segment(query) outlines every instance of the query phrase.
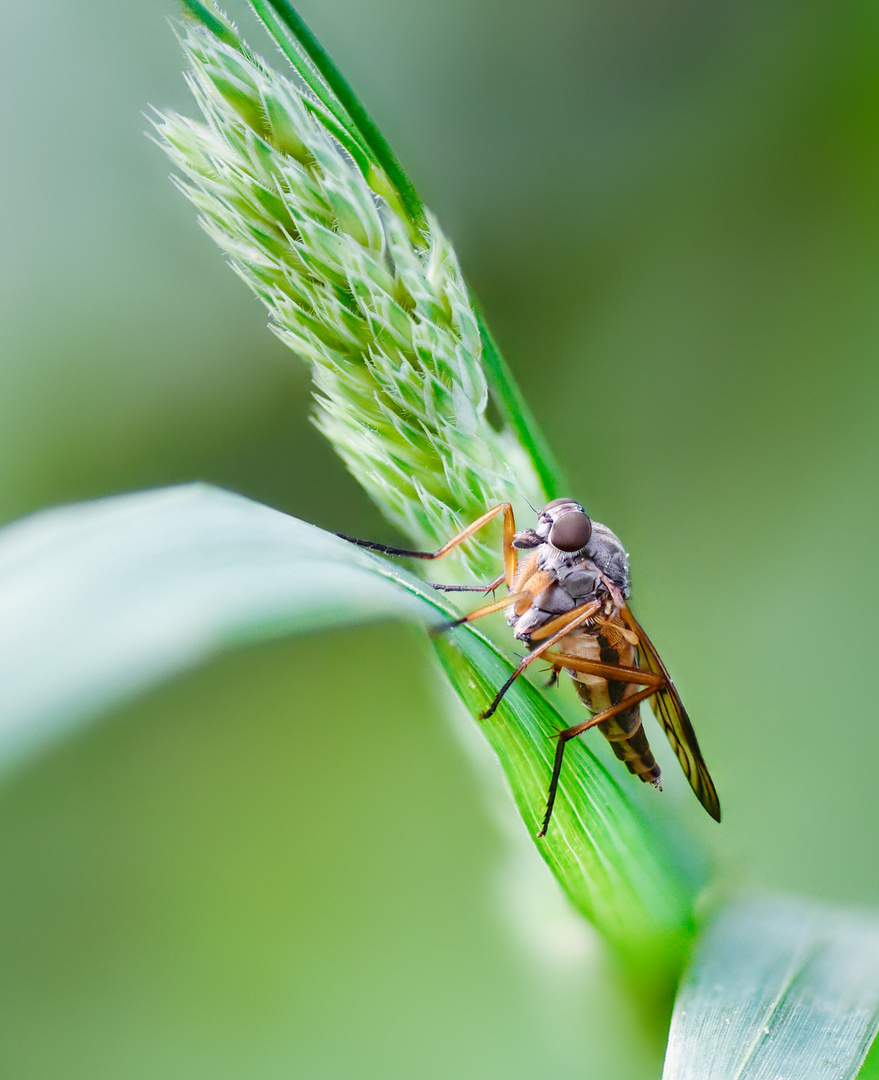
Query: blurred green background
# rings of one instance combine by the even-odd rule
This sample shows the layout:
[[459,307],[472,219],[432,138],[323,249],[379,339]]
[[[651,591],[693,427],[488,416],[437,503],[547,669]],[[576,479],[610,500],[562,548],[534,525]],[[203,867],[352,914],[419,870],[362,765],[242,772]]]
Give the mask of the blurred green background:
[[[870,684],[875,654],[879,228],[879,9],[868,3],[594,2],[303,0],[301,9],[372,110],[456,244],[512,366],[588,510],[620,533],[632,553],[636,609],[672,666],[724,802],[723,826],[706,821],[671,764],[659,815],[681,804],[685,826],[710,847],[726,886],[754,883],[845,903],[879,905],[875,776],[879,739]],[[137,701],[6,776],[0,798],[0,1073],[13,1078],[586,1077],[597,1080],[659,1075],[659,1062],[598,944],[569,917],[541,865],[454,735],[419,633],[391,626],[255,648],[220,660]],[[143,136],[147,103],[191,112],[166,18],[174,3],[12,5],[0,41],[3,116],[0,419],[0,520],[9,520],[49,504],[196,478],[218,483],[335,530],[382,537],[388,530],[309,424],[305,370],[265,331],[263,311],[229,271],[170,182],[165,158]],[[251,43],[272,53],[243,16]]]

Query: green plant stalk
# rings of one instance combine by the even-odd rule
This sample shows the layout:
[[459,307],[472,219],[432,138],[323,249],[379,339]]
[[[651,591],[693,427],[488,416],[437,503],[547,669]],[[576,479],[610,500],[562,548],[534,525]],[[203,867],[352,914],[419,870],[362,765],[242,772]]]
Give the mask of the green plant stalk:
[[[159,141],[183,174],[178,184],[198,208],[203,226],[229,256],[232,266],[270,311],[272,329],[312,367],[317,405],[316,423],[381,509],[419,548],[435,548],[493,504],[509,500],[519,512],[564,492],[550,453],[470,296],[454,252],[427,209],[420,224],[382,163],[388,164],[364,110],[352,104],[349,88],[287,4],[254,0],[262,20],[287,56],[293,51],[297,82],[280,76],[249,51],[220,14],[220,36],[203,20],[185,28],[181,40],[190,62],[189,83],[203,116],[200,121],[160,113],[155,123]],[[588,916],[631,966],[666,978],[676,970],[693,926],[693,903],[703,877],[684,866],[666,835],[639,819],[618,787],[596,803],[592,786],[600,769],[579,741],[566,765],[552,831],[539,849],[578,909]],[[520,696],[537,719],[481,724],[505,770],[517,803],[532,836],[545,799],[555,721],[550,707],[534,712],[537,693],[525,682]],[[437,641],[439,657],[468,708],[478,714],[510,671],[497,656],[493,678],[480,680],[458,662],[452,641]],[[448,575],[486,581],[497,575],[498,528],[468,543]],[[490,384],[503,422],[496,427],[486,414]]]
[[493,400],[501,415],[505,417],[529,455],[536,469],[542,485],[549,499],[572,496],[572,489],[565,477],[563,470],[518,386],[487,324],[479,303],[473,303],[482,341],[482,357]]

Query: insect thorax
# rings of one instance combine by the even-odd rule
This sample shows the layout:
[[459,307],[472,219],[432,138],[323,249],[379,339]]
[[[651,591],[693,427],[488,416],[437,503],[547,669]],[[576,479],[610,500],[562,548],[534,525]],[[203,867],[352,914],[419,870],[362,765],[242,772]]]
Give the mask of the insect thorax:
[[590,541],[582,551],[572,553],[559,550],[532,530],[519,534],[527,541],[521,545],[536,549],[523,568],[536,558],[536,573],[524,586],[527,590],[530,584],[535,588],[528,608],[517,605],[507,618],[517,638],[526,641],[532,632],[555,617],[599,598],[606,598],[608,591],[603,579],[608,579],[626,598],[629,593],[629,569],[627,555],[620,541],[609,528],[593,521]]

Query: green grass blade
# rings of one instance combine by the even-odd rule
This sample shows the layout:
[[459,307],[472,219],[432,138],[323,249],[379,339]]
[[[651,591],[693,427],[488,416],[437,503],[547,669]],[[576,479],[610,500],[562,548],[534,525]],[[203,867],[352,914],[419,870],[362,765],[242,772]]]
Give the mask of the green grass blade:
[[99,710],[239,642],[415,613],[416,603],[398,588],[372,571],[367,559],[350,557],[350,546],[311,526],[235,495],[200,484],[121,496],[45,511],[0,530],[0,760],[43,740],[49,732]]
[[240,41],[232,26],[207,8],[197,0],[180,0],[186,14],[198,22],[213,35],[226,44],[236,48],[240,47]]
[[[693,929],[692,905],[700,880],[688,875],[666,837],[636,810],[616,781],[594,757],[586,740],[574,740],[566,757],[556,805],[547,835],[535,844],[574,906],[601,931],[640,982],[663,988],[670,975],[678,969]],[[567,723],[538,689],[521,679],[507,695],[495,714],[479,726],[501,763],[516,805],[530,835],[535,837],[542,820],[555,746],[553,735]],[[511,672],[511,663],[481,636],[471,631],[436,640],[436,646],[443,666],[470,713],[477,716]]]
[[[651,984],[661,994],[679,967],[696,927],[693,912],[694,901],[703,884],[704,867],[697,858],[686,859],[667,833],[637,811],[618,784],[593,755],[586,740],[578,739],[569,744],[550,829],[535,845],[576,908],[598,928],[643,987]],[[512,662],[471,625],[463,625],[432,639],[445,673],[499,759],[512,795],[530,836],[534,839],[542,821],[555,749],[554,734],[568,723],[544,694],[523,678],[513,684],[490,719],[477,719],[513,670]],[[378,567],[447,618],[449,609],[437,593],[383,559]]]
[[[443,596],[391,563],[300,521],[230,493],[198,484],[111,498],[44,512],[0,531],[0,761],[6,762],[114,703],[236,644],[388,617],[408,618],[432,628],[456,615]],[[579,739],[567,758],[551,832],[537,846],[574,903],[644,979],[661,981],[673,974],[691,928],[693,899],[700,880],[682,870],[666,837],[641,818],[617,785]],[[545,697],[522,679],[509,691],[496,715],[479,725],[497,754],[529,833],[534,836],[543,809],[551,764],[552,732],[564,723]],[[436,639],[440,660],[471,714],[478,714],[511,671],[511,662],[470,626]]]
[[845,1080],[856,1077],[879,1027],[879,919],[875,915],[784,898],[741,900],[723,912],[709,929],[682,984],[673,1015],[663,1080],[777,1080],[783,1078],[817,1080]]

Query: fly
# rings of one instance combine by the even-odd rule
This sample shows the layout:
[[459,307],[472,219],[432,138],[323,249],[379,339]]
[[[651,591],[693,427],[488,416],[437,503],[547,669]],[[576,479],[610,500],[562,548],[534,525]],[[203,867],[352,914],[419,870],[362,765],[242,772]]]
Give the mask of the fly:
[[[503,514],[503,573],[486,586],[433,586],[448,591],[492,591],[505,583],[509,594],[446,625],[448,629],[505,608],[515,637],[530,650],[481,716],[490,717],[515,679],[539,657],[551,665],[553,683],[564,669],[591,717],[559,733],[544,819],[538,836],[544,836],[551,818],[567,742],[596,726],[631,773],[661,789],[661,774],[643,729],[639,705],[648,698],[695,794],[711,817],[720,822],[719,800],[690,721],[662,659],[627,605],[630,589],[628,557],[619,539],[605,526],[589,518],[580,503],[564,498],[551,501],[539,514],[535,528],[517,531],[511,504],[504,502],[492,508],[433,553],[411,551],[347,537],[351,542],[385,554],[431,560],[440,559],[498,515]],[[529,552],[520,564],[518,552]]]

